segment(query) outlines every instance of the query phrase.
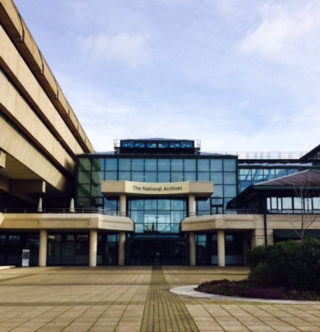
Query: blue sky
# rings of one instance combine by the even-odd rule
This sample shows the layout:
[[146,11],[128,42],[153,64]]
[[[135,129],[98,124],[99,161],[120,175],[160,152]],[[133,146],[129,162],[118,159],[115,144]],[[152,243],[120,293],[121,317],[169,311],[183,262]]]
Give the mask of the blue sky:
[[249,0],[48,0],[15,0],[15,3],[94,146],[97,151],[107,151],[113,149],[113,139],[124,138],[163,137],[201,139],[203,151],[292,151],[307,151],[320,143],[320,0],[259,1]]

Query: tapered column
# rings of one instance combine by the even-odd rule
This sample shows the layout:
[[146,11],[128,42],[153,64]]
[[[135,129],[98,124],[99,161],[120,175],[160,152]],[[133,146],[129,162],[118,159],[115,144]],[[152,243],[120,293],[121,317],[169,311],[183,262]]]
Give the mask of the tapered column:
[[39,253],[38,264],[40,267],[44,267],[46,266],[47,258],[47,230],[42,229],[41,231],[40,229],[40,238]]
[[89,256],[89,266],[92,267],[96,267],[97,261],[97,241],[98,237],[97,230],[90,230],[90,237]]
[[190,194],[188,197],[188,202],[189,216],[195,216],[196,214],[196,204],[195,195]]
[[122,265],[121,266],[125,264],[125,251],[126,233],[124,232],[120,232],[119,234],[119,238],[118,255],[118,265]]
[[125,216],[127,215],[126,206],[126,195],[122,194],[120,196],[120,216]]
[[190,232],[189,235],[189,252],[190,266],[195,266],[196,264],[196,247],[195,234],[194,232]]
[[217,234],[218,250],[218,266],[223,267],[225,266],[225,232],[222,230],[218,230]]

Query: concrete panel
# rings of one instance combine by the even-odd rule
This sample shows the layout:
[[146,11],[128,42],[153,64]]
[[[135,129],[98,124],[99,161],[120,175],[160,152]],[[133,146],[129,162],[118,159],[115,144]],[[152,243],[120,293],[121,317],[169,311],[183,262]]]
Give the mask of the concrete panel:
[[45,93],[32,73],[4,31],[0,26],[0,43],[2,46],[0,49],[0,64],[13,81],[16,81],[20,88],[24,90],[28,99],[29,99],[30,103],[34,105],[41,118],[45,120],[48,127],[55,133],[56,137],[71,153],[76,154],[83,153],[83,150],[66,124],[48,97]]
[[57,163],[64,168],[71,174],[73,175],[74,167],[74,161],[43,123],[35,114],[29,106],[18,93],[4,75],[0,71],[0,86],[2,87],[0,91],[0,108],[18,127],[22,129],[25,134],[30,137],[35,144],[51,158]]
[[8,25],[6,26],[10,26],[11,33],[16,39],[21,40],[22,40],[23,30],[21,19],[19,14],[12,2],[13,1],[4,0],[0,0],[0,19],[2,23]]
[[52,95],[53,98],[57,98],[58,92],[58,88],[56,80],[55,80],[50,68],[49,67],[47,63],[44,59],[42,59],[43,63],[43,68],[42,74],[45,78],[48,84],[48,85],[52,91],[52,92],[53,93],[48,95]]
[[126,217],[110,216],[95,214],[79,214],[75,213],[63,214],[25,214],[3,214],[3,220],[1,228],[6,229],[36,229],[59,230],[79,230],[100,229],[114,231],[118,231],[133,232],[133,221],[129,218]]
[[[61,100],[58,95],[58,85],[49,67],[46,63],[30,33],[11,0],[0,0],[0,16],[1,24],[12,39],[16,47],[22,55],[25,61],[26,61],[41,85],[48,95],[55,106],[64,117],[65,112],[69,117],[68,111],[61,102]],[[95,152],[87,136],[84,134],[78,132],[78,128],[81,126],[76,118],[77,125],[73,127],[73,122],[69,119],[68,125],[77,139],[79,144],[85,152]]]
[[29,30],[23,22],[23,41],[31,54],[33,59],[36,64],[35,69],[40,73],[42,69],[43,65],[42,61],[42,57],[38,48]]
[[41,154],[24,138],[9,124],[0,116],[0,126],[1,130],[0,141],[0,146],[8,153],[28,168],[37,175],[55,188],[60,191],[65,191],[68,185],[67,180],[61,172]]
[[[252,230],[256,228],[257,221],[261,218],[257,215],[226,215],[222,214],[220,215],[197,216],[189,217],[185,218],[182,222],[181,227],[181,232],[198,232],[215,230],[219,229],[238,230]],[[236,217],[239,216],[239,218]]]
[[4,151],[0,150],[0,168],[5,168],[6,166],[6,153]]
[[197,196],[202,196],[206,197],[211,195],[214,191],[214,186],[212,182],[208,182],[201,181],[197,182],[190,182],[189,187],[190,185],[190,193],[194,194]]

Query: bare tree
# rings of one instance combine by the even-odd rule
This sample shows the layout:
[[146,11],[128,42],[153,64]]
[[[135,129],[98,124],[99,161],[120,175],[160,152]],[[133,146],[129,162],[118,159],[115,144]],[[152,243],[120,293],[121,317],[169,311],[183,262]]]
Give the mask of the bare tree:
[[[296,224],[293,220],[291,223],[295,232],[298,236],[300,240],[303,240],[305,236],[305,232],[312,226],[317,219],[319,219],[320,199],[317,191],[313,190],[310,181],[306,175],[302,184],[296,185],[293,186],[294,200],[294,206],[295,212],[299,212],[299,221],[300,225],[297,229]],[[298,209],[295,207],[298,206]]]

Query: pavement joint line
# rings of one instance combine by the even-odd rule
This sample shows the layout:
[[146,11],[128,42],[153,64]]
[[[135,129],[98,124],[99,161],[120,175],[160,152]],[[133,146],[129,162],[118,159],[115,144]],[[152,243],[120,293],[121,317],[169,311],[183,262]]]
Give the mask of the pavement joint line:
[[[274,318],[275,318],[280,321],[284,323],[290,327],[296,328],[296,327],[291,325],[284,321],[273,315],[269,312],[262,307],[264,306],[258,308],[262,311],[263,311]],[[276,331],[278,331],[273,328],[273,326],[268,323],[269,322],[263,320],[263,318],[255,317],[259,320],[265,325],[266,325],[272,329]],[[245,306],[243,309],[243,310],[251,315],[250,311],[246,310]],[[277,305],[275,304],[271,304],[270,302],[269,306],[276,307]],[[255,306],[255,304],[253,303],[249,304],[252,306]],[[297,327],[297,329],[301,331],[301,329],[298,329]]]
[[[40,313],[36,316],[32,317],[32,318],[27,320],[27,321],[28,322],[44,313],[50,311],[51,309],[50,307],[49,309]],[[20,327],[26,323],[26,322],[21,323],[20,325],[18,325],[8,331],[11,331],[15,329]],[[32,310],[33,309],[29,310],[32,311]],[[11,319],[13,318],[8,318]]]
[[[222,307],[225,311],[239,322],[243,327],[248,329],[248,330],[252,331],[253,330],[243,324],[239,319],[226,308],[227,305],[222,304],[220,307]],[[238,307],[237,304],[236,306]],[[252,317],[252,314],[251,315]]]
[[[20,279],[33,276],[38,275],[35,273],[33,273],[31,274],[20,275],[18,276],[2,279],[0,279],[0,284],[3,282],[10,280],[13,280]],[[3,285],[0,285],[1,286]]]
[[[122,318],[127,310],[128,307],[132,299],[136,293],[137,292],[134,292],[131,297],[124,309],[121,315],[120,316],[118,321],[114,328],[114,330],[115,332],[120,323],[122,319]],[[141,317],[140,326],[141,326],[142,317],[144,316]],[[134,287],[134,286],[133,284],[130,288]]]
[[[289,326],[293,326],[287,322],[280,317],[274,315],[268,311],[264,308],[263,309],[264,311],[268,313],[273,317],[275,317],[279,320],[284,322],[285,323],[291,325]],[[291,313],[287,311],[283,308],[282,307],[278,309],[280,309],[280,310],[285,312],[289,314],[294,317]],[[307,323],[310,324],[310,322],[305,319],[301,317],[299,317],[299,319],[303,320]],[[280,307],[279,306],[278,304],[274,304],[270,306],[276,307]],[[294,326],[293,327],[301,331],[304,331],[299,328]],[[306,313],[306,311],[305,310],[301,310],[301,311]],[[316,327],[320,327],[318,326],[317,326],[311,323],[313,325]]]
[[[50,322],[54,321],[55,319],[56,321],[56,318],[61,316],[65,314],[67,312],[60,312],[62,313],[57,316],[53,318],[52,319]],[[83,312],[72,321],[73,322],[75,320],[86,311],[90,308],[86,308],[88,309]],[[37,331],[41,328],[45,327],[45,326],[49,324],[47,323],[45,324],[41,327],[36,330]],[[65,328],[66,328],[72,323],[70,323],[64,327],[61,331],[65,330]],[[71,311],[74,307],[70,307],[67,311]]]

